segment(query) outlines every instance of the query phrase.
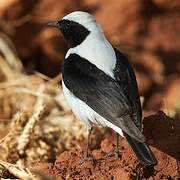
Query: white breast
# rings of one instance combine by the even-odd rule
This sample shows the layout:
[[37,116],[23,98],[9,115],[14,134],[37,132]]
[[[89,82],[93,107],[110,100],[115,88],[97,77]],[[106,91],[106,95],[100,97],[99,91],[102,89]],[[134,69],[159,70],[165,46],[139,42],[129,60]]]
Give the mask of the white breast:
[[121,129],[111,123],[94,111],[94,110],[81,100],[73,95],[65,85],[63,81],[62,80],[62,85],[64,94],[67,101],[72,110],[76,117],[83,121],[88,125],[92,123],[97,123],[102,125],[103,126],[107,126],[111,128],[122,136],[124,137]]

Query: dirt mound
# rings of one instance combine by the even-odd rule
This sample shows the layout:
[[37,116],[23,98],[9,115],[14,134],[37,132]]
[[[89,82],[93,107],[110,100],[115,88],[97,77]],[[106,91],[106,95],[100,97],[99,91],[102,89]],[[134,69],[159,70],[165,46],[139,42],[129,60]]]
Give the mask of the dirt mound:
[[172,119],[167,116],[162,112],[144,118],[144,132],[147,138],[147,140],[157,159],[159,163],[155,166],[154,170],[152,169],[143,168],[139,163],[136,157],[128,144],[124,138],[120,139],[121,151],[121,158],[117,159],[115,156],[107,157],[105,155],[110,152],[114,149],[115,136],[112,134],[107,136],[101,143],[101,149],[92,150],[92,155],[96,162],[87,161],[82,164],[79,163],[83,155],[83,151],[78,149],[74,149],[70,151],[66,151],[58,156],[54,164],[45,164],[41,163],[36,166],[35,171],[42,172],[53,179],[59,179],[60,177],[63,179],[110,179],[121,180],[136,179],[139,177],[151,180],[168,179],[176,179],[180,178],[180,124],[178,119]]

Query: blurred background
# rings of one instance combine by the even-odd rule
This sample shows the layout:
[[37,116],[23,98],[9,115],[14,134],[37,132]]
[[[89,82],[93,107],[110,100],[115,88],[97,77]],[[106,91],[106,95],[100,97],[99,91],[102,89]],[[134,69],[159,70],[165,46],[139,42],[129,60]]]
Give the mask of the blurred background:
[[[35,162],[33,161],[54,162],[57,155],[64,151],[73,147],[79,148],[83,146],[86,133],[84,125],[74,117],[64,99],[60,84],[61,84],[61,64],[67,51],[67,47],[60,32],[55,29],[47,28],[45,24],[49,21],[60,19],[65,15],[76,10],[81,10],[89,12],[97,18],[110,42],[128,56],[130,62],[133,66],[136,73],[144,113],[151,114],[163,109],[165,114],[175,119],[173,128],[179,127],[178,117],[180,110],[180,0],[85,0],[5,0],[1,0],[0,3],[0,159],[6,161],[26,166]],[[104,137],[105,130],[101,128],[94,132],[92,139],[93,146],[97,148]],[[161,120],[163,128],[159,128],[157,132],[159,138],[159,129],[162,129],[171,121],[165,116],[156,115],[148,118],[154,120]],[[158,142],[164,142],[163,148],[157,145],[156,146],[163,151],[169,146],[165,143],[169,137],[165,128],[163,134],[168,135],[163,137]],[[174,137],[167,142],[174,142],[174,148],[169,148],[178,151],[177,144]],[[146,128],[151,130],[151,125]],[[168,126],[170,130],[168,132],[172,130],[171,126]]]
[[[96,16],[97,20],[102,26],[106,35],[113,45],[117,47],[128,56],[130,61],[133,65],[137,75],[140,93],[143,98],[143,105],[145,110],[158,110],[165,106],[172,110],[176,110],[180,109],[180,24],[180,4],[179,0],[114,0],[110,1],[106,0],[63,0],[59,1],[53,0],[2,0],[0,3],[0,32],[1,39],[6,39],[6,44],[10,41],[16,51],[19,58],[26,72],[31,73],[37,71],[47,76],[52,78],[58,75],[61,70],[60,65],[68,48],[64,42],[61,34],[56,30],[47,28],[44,24],[50,20],[60,19],[66,14],[76,10],[81,10],[89,12]],[[1,67],[0,74],[3,72],[3,67]],[[0,81],[6,80],[1,76]]]
[[[66,14],[76,10],[81,10],[89,12],[96,16],[97,20],[102,26],[106,35],[113,45],[117,47],[128,56],[136,71],[140,94],[144,97],[143,102],[144,109],[149,110],[157,110],[165,106],[171,109],[180,109],[180,31],[180,2],[177,0],[114,0],[110,1],[106,0],[63,0],[59,1],[53,0],[2,0],[0,3],[0,36],[8,42],[11,41],[15,50],[27,73],[31,73],[37,71],[50,77],[55,77],[61,72],[60,65],[68,48],[64,42],[62,36],[57,30],[50,29],[43,25],[50,20],[60,19]],[[1,75],[0,81],[6,80]],[[3,66],[0,70],[3,71]]]

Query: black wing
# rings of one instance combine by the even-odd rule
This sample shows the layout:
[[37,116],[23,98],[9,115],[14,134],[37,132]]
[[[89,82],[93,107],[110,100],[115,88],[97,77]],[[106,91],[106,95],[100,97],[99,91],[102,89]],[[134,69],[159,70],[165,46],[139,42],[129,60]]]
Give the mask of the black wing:
[[[114,71],[114,75],[116,79],[116,81],[120,83],[120,86],[124,80],[126,85],[125,85],[127,89],[125,93],[128,93],[127,98],[128,98],[132,108],[133,114],[132,119],[136,125],[140,130],[142,129],[141,122],[142,117],[142,113],[140,101],[136,79],[134,72],[128,61],[128,59],[120,52],[116,49],[114,49],[116,54],[117,62],[116,67]],[[139,142],[135,139],[128,135],[127,133],[123,132],[124,135],[134,151],[141,163],[146,166],[153,166],[158,163],[153,153],[149,147],[145,142]]]
[[133,119],[137,127],[141,130],[142,128],[141,121],[142,117],[142,113],[140,100],[139,96],[137,83],[135,75],[133,70],[129,63],[127,58],[121,52],[116,49],[114,49],[116,55],[117,61],[116,67],[114,71],[114,75],[116,79],[120,84],[121,85],[124,80],[125,82],[127,90],[127,92],[126,90],[127,95],[126,97],[128,98],[132,108],[133,114]]
[[133,119],[133,108],[130,101],[127,97],[127,90],[128,88],[125,82],[119,83],[121,82],[115,80],[109,76],[85,59],[76,54],[72,54],[63,62],[62,71],[63,79],[66,86],[74,95],[83,101],[100,115],[115,125],[120,128],[126,133],[137,140],[144,143],[145,139],[143,135],[132,119]]

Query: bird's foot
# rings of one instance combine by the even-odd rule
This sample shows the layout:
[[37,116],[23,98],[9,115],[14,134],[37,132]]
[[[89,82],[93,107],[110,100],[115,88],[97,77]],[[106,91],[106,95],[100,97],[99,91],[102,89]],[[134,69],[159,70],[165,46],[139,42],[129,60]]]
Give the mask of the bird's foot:
[[86,161],[90,161],[94,164],[95,163],[95,159],[92,157],[94,156],[92,156],[88,154],[89,155],[85,155],[79,162],[80,166],[81,165]]
[[136,180],[142,180],[142,178],[140,173],[139,171],[136,177]]
[[105,155],[105,158],[115,156],[118,160],[121,156],[121,151],[119,149],[115,148],[114,150],[110,152]]

